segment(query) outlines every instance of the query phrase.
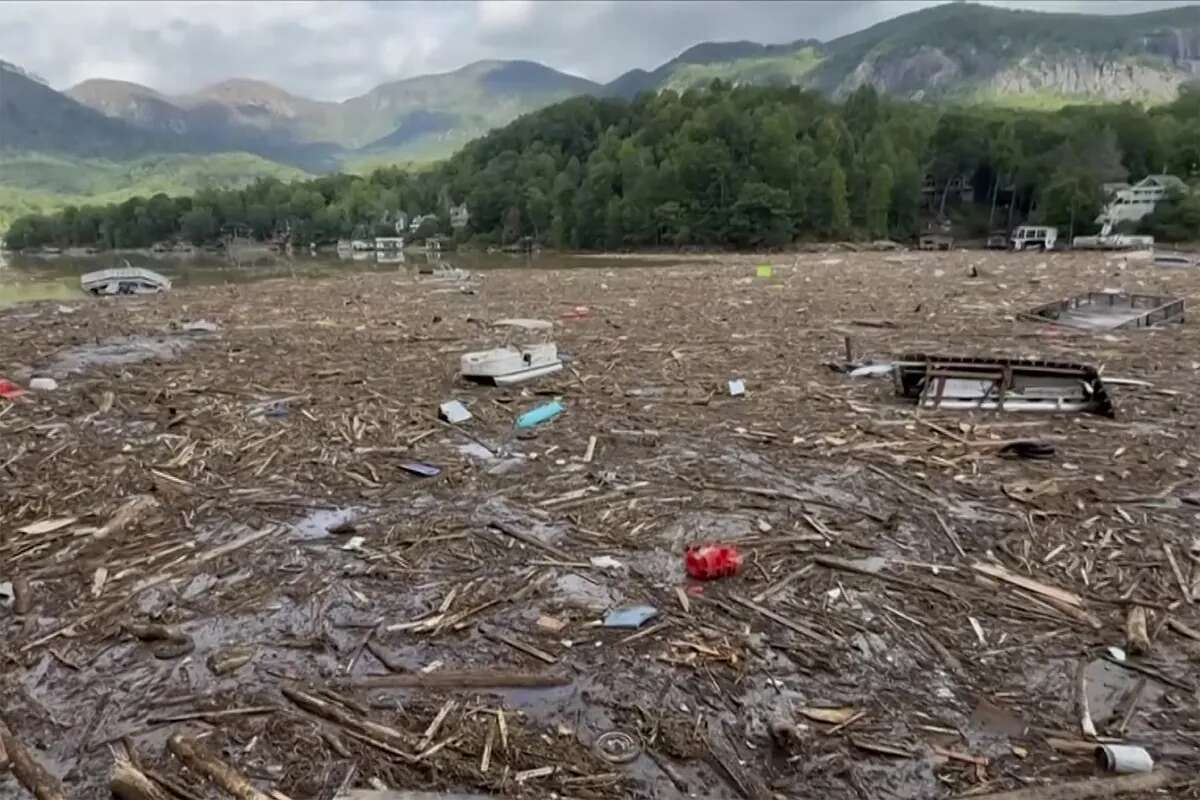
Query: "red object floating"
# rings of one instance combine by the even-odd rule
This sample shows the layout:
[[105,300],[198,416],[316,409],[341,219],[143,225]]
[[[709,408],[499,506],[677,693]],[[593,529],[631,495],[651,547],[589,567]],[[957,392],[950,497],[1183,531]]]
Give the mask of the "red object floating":
[[14,400],[25,394],[25,390],[22,389],[8,380],[0,378],[0,397],[9,400]]
[[688,576],[700,580],[711,580],[735,575],[739,572],[742,562],[742,556],[736,548],[728,545],[702,545],[687,549],[685,557]]

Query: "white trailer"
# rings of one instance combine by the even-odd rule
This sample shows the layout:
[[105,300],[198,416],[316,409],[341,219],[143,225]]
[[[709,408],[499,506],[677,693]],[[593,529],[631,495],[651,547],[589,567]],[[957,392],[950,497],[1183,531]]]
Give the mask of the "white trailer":
[[1056,247],[1058,235],[1058,228],[1051,226],[1022,225],[1013,232],[1011,239],[1012,249],[1016,251],[1031,249],[1052,250]]

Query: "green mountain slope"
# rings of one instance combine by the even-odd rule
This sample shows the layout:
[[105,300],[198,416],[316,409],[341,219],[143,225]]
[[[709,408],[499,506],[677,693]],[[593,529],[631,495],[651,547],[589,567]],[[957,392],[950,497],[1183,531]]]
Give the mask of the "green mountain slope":
[[916,99],[943,99],[1021,104],[1024,96],[1035,106],[1097,100],[1130,100],[1155,103],[1173,100],[1181,83],[1200,78],[1200,5],[1134,15],[1055,14],[955,3],[904,15],[827,43],[804,41],[768,47],[746,42],[698,45],[652,72],[632,70],[606,86],[607,93],[627,97],[642,91],[695,88],[718,78],[737,84],[798,85],[840,97],[867,83],[886,93]]
[[867,82],[886,92],[907,96],[969,98],[980,95],[1017,95],[1027,92],[1057,95],[1076,100],[1133,100],[1145,102],[1167,102],[1175,97],[1179,84],[1200,75],[1200,5],[1128,16],[1056,14],[953,3],[899,17],[829,43],[824,49],[826,57],[813,77],[815,88],[841,95]]
[[453,147],[510,121],[520,115],[572,96],[599,91],[599,84],[561,73],[539,64],[525,61],[480,61],[449,73],[419,77],[385,84],[360,97],[344,101],[339,119],[338,142],[355,149],[369,147],[410,123],[415,113],[438,116],[441,123],[422,135],[439,134]]
[[0,61],[0,153],[36,149],[82,156],[122,157],[164,145],[155,135],[106,116],[56,91],[13,65]]
[[[145,86],[118,81],[89,80],[62,94],[15,67],[0,62],[0,153],[49,153],[69,159],[100,158],[113,162],[165,153],[192,154],[202,166],[173,172],[180,188],[211,168],[203,157],[226,153],[252,153],[261,159],[248,167],[250,176],[278,173],[280,163],[311,173],[363,170],[388,163],[424,162],[446,157],[470,141],[525,114],[575,95],[631,97],[641,92],[704,87],[717,78],[736,85],[799,86],[842,98],[863,84],[903,98],[1043,109],[1103,100],[1170,101],[1182,83],[1200,78],[1200,5],[1128,16],[1039,13],[956,2],[901,16],[833,41],[798,40],[788,44],[764,45],[752,42],[700,43],[654,70],[633,70],[604,86],[528,61],[481,61],[451,72],[390,82],[341,103],[302,98],[262,81],[234,79],[186,95],[171,96]],[[57,190],[78,197],[73,187],[49,188],[64,180],[62,167],[37,159],[20,167],[35,186],[12,183],[14,173],[0,176],[0,188],[41,196]],[[75,183],[87,183],[95,173],[108,180],[110,166],[79,169]]]
[[633,70],[624,74],[605,86],[604,93],[611,96],[632,97],[640,92],[670,89],[681,91],[691,88],[701,88],[716,78],[738,84],[789,85],[800,83],[819,60],[819,41],[813,40],[781,45],[764,45],[746,41],[719,43],[704,43],[690,48],[653,71]]
[[185,96],[169,97],[148,87],[118,81],[88,80],[67,91],[72,98],[107,116],[153,134],[171,138],[177,148],[207,153],[236,148],[309,169],[332,169],[348,161],[378,158],[389,153],[419,152],[428,157],[448,155],[465,142],[530,111],[571,96],[599,92],[600,85],[527,61],[480,61],[451,72],[386,83],[361,96],[340,103],[322,102],[298,97],[266,82],[240,79],[230,80]]
[[159,192],[174,196],[188,195],[205,188],[241,188],[261,177],[273,177],[286,181],[309,177],[307,173],[245,153],[230,153],[207,155],[176,154],[145,157],[125,162],[28,153],[19,155],[0,155],[0,231],[4,231],[12,220],[24,214],[51,212],[70,205],[100,205],[122,201],[134,196],[151,196]]

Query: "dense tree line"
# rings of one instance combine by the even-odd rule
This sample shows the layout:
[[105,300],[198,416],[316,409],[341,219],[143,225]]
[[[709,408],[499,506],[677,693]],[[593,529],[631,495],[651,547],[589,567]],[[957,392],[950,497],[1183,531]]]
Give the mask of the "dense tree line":
[[[975,234],[1030,219],[1089,232],[1103,201],[1102,184],[1166,171],[1193,182],[1200,176],[1200,87],[1185,87],[1171,105],[1147,109],[1132,104],[1075,106],[1052,112],[979,107],[942,107],[891,100],[864,86],[839,105],[813,92],[792,88],[731,87],[716,81],[709,89],[643,95],[630,102],[579,97],[528,115],[471,143],[449,160],[419,172],[385,167],[366,177],[339,175],[290,184],[268,179],[237,191],[201,190],[191,197],[153,196],[104,207],[68,208],[58,215],[21,217],[7,232],[8,244],[17,248],[49,244],[139,248],[174,237],[204,244],[234,229],[263,239],[286,235],[299,244],[391,232],[400,213],[437,215],[422,234],[438,231],[483,243],[508,243],[524,237],[565,249],[703,245],[778,248],[800,238],[911,237],[927,219],[948,215]],[[1171,197],[1142,226],[1165,238],[1200,238],[1200,192]],[[468,227],[452,232],[447,209],[464,201],[471,211]]]

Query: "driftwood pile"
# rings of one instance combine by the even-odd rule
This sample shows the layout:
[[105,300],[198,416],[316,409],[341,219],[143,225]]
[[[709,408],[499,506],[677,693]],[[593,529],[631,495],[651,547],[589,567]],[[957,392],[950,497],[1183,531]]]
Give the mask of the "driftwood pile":
[[[26,306],[0,312],[0,376],[25,386],[33,376],[55,376],[59,389],[0,402],[0,745],[0,794],[46,798],[339,798],[367,790],[537,797],[1074,797],[1200,797],[1192,781],[1200,760],[1196,660],[1200,650],[1200,433],[1200,326],[1090,335],[1021,321],[1017,314],[1042,300],[1100,287],[1195,297],[1200,275],[1082,255],[938,253],[916,257],[864,252],[774,257],[771,277],[756,277],[758,259],[486,273],[472,293],[456,283],[399,273],[349,276],[337,281],[275,281],[151,297]],[[1044,358],[1097,364],[1115,384],[1116,417],[923,412],[894,398],[889,382],[845,376],[846,347],[855,361],[913,352]],[[511,389],[466,385],[455,374],[460,352],[494,345],[487,323],[508,316],[552,319],[566,371]],[[735,545],[745,558],[739,575],[701,584],[684,575],[684,549],[709,542]],[[1150,774],[1102,776],[1092,753],[1106,741],[1143,745],[1156,760]],[[609,610],[649,604],[658,614],[633,630],[604,627]],[[567,411],[527,432],[513,428],[517,415],[559,397]],[[438,419],[439,403],[461,399],[473,418],[456,426]],[[1012,443],[1038,441],[1036,460]],[[218,330],[186,330],[201,318]]]

